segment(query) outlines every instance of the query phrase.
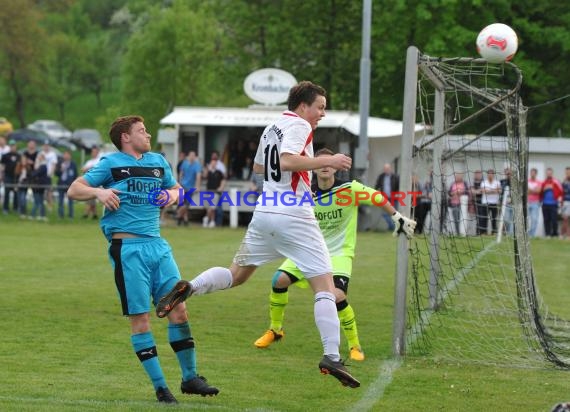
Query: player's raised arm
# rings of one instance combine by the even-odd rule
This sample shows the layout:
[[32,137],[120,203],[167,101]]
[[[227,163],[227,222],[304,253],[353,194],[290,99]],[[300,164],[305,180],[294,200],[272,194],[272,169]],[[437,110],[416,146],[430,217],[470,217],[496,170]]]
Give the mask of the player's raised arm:
[[286,153],[282,153],[280,158],[281,170],[286,171],[294,171],[313,170],[325,167],[331,167],[337,170],[350,170],[352,163],[352,159],[344,154],[336,154],[332,156],[327,156],[312,158],[296,154]]

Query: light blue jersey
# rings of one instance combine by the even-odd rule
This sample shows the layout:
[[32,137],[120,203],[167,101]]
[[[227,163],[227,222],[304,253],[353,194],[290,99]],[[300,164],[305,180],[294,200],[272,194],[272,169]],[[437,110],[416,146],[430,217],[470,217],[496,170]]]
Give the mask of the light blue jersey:
[[197,177],[202,171],[202,167],[198,159],[191,163],[185,158],[181,166],[182,177],[180,181],[181,186],[187,191],[191,189],[196,188],[196,183]]
[[90,186],[95,187],[111,188],[119,190],[120,206],[116,211],[106,210],[100,221],[101,228],[106,238],[110,241],[113,233],[122,232],[151,237],[160,237],[160,230],[159,221],[160,209],[153,202],[149,201],[158,190],[171,188],[177,184],[170,166],[164,157],[160,154],[150,152],[144,153],[140,159],[121,152],[117,152],[103,156],[99,162],[83,176]]

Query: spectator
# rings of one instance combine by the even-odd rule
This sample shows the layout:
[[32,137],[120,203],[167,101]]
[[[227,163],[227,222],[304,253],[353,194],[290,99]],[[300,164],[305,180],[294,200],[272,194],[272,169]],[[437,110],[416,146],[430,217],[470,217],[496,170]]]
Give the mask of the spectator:
[[418,200],[417,199],[418,204],[416,208],[416,215],[415,215],[417,224],[414,232],[420,234],[424,232],[425,228],[424,229],[426,218],[431,209],[432,200],[433,184],[433,172],[434,171],[430,170],[428,178],[422,184],[421,182],[419,186],[421,193],[421,195]]
[[[217,150],[214,150],[211,154],[217,156],[219,160],[217,163],[216,168],[222,172],[224,176],[224,179],[227,179],[227,171],[226,166],[223,161],[222,158]],[[224,205],[220,204],[216,207],[215,214],[215,221],[216,226],[222,226],[223,224],[223,206]],[[225,180],[224,182],[224,187],[225,185]]]
[[[505,209],[503,212],[503,220],[505,228],[506,233],[511,236],[513,235],[513,212],[511,198],[511,169],[506,167],[504,171],[505,177],[500,181],[501,187],[501,205],[504,205]],[[505,200],[505,195],[507,197]]]
[[231,178],[239,179],[240,180],[247,179],[249,175],[249,171],[246,172],[247,160],[248,154],[243,140],[239,140],[235,143],[235,147],[232,148],[230,156]]
[[220,171],[225,176],[223,177],[227,177],[227,170],[225,165],[221,159],[220,154],[217,150],[213,150],[211,154],[211,160],[215,159],[219,161],[216,162],[216,169]]
[[454,172],[454,182],[450,186],[448,194],[449,196],[449,204],[454,231],[455,236],[461,234],[460,228],[461,222],[461,197],[468,194],[468,187],[464,180],[462,172]]
[[[45,195],[46,191],[51,184],[51,180],[48,174],[48,161],[46,158],[46,154],[42,151],[37,156],[32,175],[32,189],[34,202],[31,214],[31,218],[35,218],[39,220],[47,221],[45,203]],[[39,211],[39,216],[36,215]]]
[[[93,146],[91,150],[91,157],[83,166],[81,170],[84,175],[88,171],[98,163],[100,159],[100,151],[97,146]],[[90,217],[95,220],[98,219],[97,210],[97,200],[94,198],[86,201],[86,209],[83,218],[86,219]]]
[[553,177],[553,169],[549,167],[546,170],[546,177],[541,186],[541,195],[543,218],[544,222],[545,234],[548,237],[558,237],[558,206],[563,196],[563,190],[559,181]]
[[206,188],[210,195],[211,203],[207,200],[205,200],[206,214],[203,219],[203,226],[212,228],[216,226],[216,210],[218,206],[220,195],[224,189],[226,181],[225,172],[225,167],[223,167],[224,172],[221,171],[219,157],[218,153],[215,151],[212,153],[210,161],[204,170],[203,176],[206,180]]
[[495,173],[493,169],[489,169],[487,172],[487,178],[481,183],[482,199],[482,204],[484,207],[484,212],[481,221],[481,226],[480,230],[482,234],[488,234],[488,219],[491,219],[492,234],[497,234],[497,222],[498,206],[501,190],[501,186],[499,181],[495,179]]
[[[375,187],[375,189],[381,191],[394,207],[397,211],[399,207],[399,202],[393,199],[392,195],[399,190],[399,177],[392,172],[392,168],[390,164],[386,163],[383,167],[383,172],[378,177]],[[388,231],[394,231],[395,225],[391,218],[387,213],[383,211],[382,216],[386,222],[388,226]]]
[[54,175],[58,160],[57,154],[55,152],[49,144],[50,143],[44,143],[42,146],[42,152],[44,156],[46,164],[48,176],[51,177]]
[[565,179],[562,183],[563,193],[563,200],[561,212],[562,218],[562,223],[561,238],[566,239],[570,234],[570,228],[568,222],[570,215],[570,167],[566,167],[565,172]]
[[10,153],[10,145],[7,145],[6,139],[4,136],[0,136],[0,159],[5,153],[6,155],[9,151]]
[[[71,184],[77,177],[77,167],[75,163],[72,159],[70,151],[65,151],[63,155],[63,159],[57,164],[55,174],[58,178],[58,214],[60,218],[64,218],[65,214],[64,208],[65,198],[67,195],[67,190]],[[68,218],[74,218],[74,200],[68,197]]]
[[18,212],[18,195],[16,190],[16,186],[18,182],[18,178],[17,171],[21,156],[17,151],[17,145],[15,140],[10,140],[9,145],[10,151],[0,156],[1,157],[0,161],[4,185],[4,195],[3,210],[4,214],[10,213],[9,212],[10,195],[12,195],[13,211]]
[[542,181],[537,179],[537,174],[538,172],[536,168],[532,168],[530,172],[530,176],[528,180],[528,194],[527,198],[528,214],[530,220],[529,235],[531,238],[535,237],[538,225],[540,206],[541,208],[541,202],[540,198],[541,192]]
[[[180,167],[180,176],[179,181],[185,193],[187,193],[194,189],[196,190],[193,193],[199,192],[201,185],[201,178],[202,166],[194,151],[190,151],[186,159],[182,163]],[[183,204],[178,207],[177,214],[177,222],[179,227],[183,223],[186,227],[188,224],[188,205]]]
[[183,163],[187,156],[185,152],[181,151],[179,154],[178,158],[177,169],[176,167],[177,173],[177,180],[180,181],[180,175],[182,163]]
[[42,152],[45,158],[47,169],[47,174],[50,180],[49,184],[45,191],[45,199],[47,200],[48,208],[51,212],[53,201],[53,192],[51,186],[51,179],[54,175],[55,171],[58,161],[57,155],[48,142],[45,142],[42,147]]
[[18,199],[19,213],[21,218],[25,218],[27,214],[27,194],[32,182],[32,176],[36,159],[38,154],[36,146],[36,141],[28,141],[26,150],[23,154],[21,160],[18,181],[19,185],[18,192]]
[[486,207],[482,203],[482,191],[483,175],[481,170],[477,170],[474,172],[473,183],[470,188],[471,200],[473,203],[473,209],[476,216],[477,231],[477,235],[481,235],[486,233],[486,222],[481,221],[487,212]]

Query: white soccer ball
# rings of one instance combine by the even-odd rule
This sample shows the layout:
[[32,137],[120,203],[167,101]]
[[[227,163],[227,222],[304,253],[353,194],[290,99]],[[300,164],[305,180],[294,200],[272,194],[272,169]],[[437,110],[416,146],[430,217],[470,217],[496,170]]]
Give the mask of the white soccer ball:
[[490,63],[502,63],[506,61],[510,61],[514,56],[518,47],[518,39],[514,30],[507,25],[500,23],[495,23],[487,26],[479,33],[476,42],[477,50],[480,55]]

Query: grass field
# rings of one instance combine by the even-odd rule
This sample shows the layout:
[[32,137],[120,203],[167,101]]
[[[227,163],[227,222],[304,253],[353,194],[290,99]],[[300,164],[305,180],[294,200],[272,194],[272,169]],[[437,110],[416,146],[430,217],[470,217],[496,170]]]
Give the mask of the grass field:
[[[557,402],[570,399],[570,374],[564,371],[482,366],[476,364],[443,362],[434,357],[413,357],[401,362],[391,359],[392,306],[396,243],[388,233],[361,233],[359,239],[349,299],[356,311],[360,335],[367,358],[363,363],[350,362],[351,371],[363,382],[360,389],[343,388],[334,378],[318,374],[317,364],[321,356],[321,348],[313,317],[310,291],[293,288],[285,320],[286,339],[266,350],[257,350],[252,343],[268,326],[267,301],[271,276],[277,264],[261,268],[249,282],[236,289],[189,299],[189,311],[198,352],[199,372],[222,390],[216,398],[187,397],[178,393],[180,375],[175,357],[166,341],[166,321],[154,319],[153,327],[163,368],[170,386],[181,403],[167,410],[269,411],[411,411],[547,411]],[[0,411],[146,411],[163,409],[156,403],[151,385],[130,346],[128,322],[122,317],[106,252],[106,243],[94,221],[40,223],[11,217],[0,217],[0,262],[2,323],[0,361]],[[166,227],[162,234],[171,244],[182,272],[187,279],[209,266],[229,264],[244,230],[192,228]],[[532,244],[543,297],[561,303],[568,288],[567,269],[562,257],[570,248],[570,242],[541,240]],[[346,355],[344,339],[341,354]]]

